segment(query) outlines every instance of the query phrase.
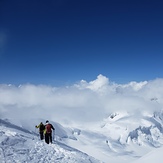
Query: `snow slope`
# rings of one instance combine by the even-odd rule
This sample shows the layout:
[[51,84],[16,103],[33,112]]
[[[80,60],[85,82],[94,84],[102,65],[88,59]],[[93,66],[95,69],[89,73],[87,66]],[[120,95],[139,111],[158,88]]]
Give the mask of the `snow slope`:
[[[102,121],[97,123],[88,123],[86,127],[81,126],[71,127],[64,127],[56,122],[52,122],[56,129],[54,138],[56,143],[48,145],[43,141],[39,140],[38,132],[27,128],[22,127],[9,122],[9,120],[0,120],[0,162],[45,162],[66,162],[70,163],[81,162],[87,163],[88,162],[94,162],[92,163],[100,162],[125,163],[126,161],[131,162],[143,157],[140,161],[143,159],[148,159],[148,154],[155,149],[160,148],[163,144],[163,143],[162,112],[156,112],[152,115],[132,115],[125,112],[117,112],[110,115]],[[153,155],[156,153],[154,151]]]
[[86,152],[86,153],[107,163],[108,162],[120,163],[125,163],[126,161],[131,162],[145,155],[149,152],[156,148],[162,147],[163,143],[163,132],[162,123],[163,125],[162,117],[162,113],[155,113],[152,115],[143,114],[137,115],[133,115],[124,112],[114,113],[107,118],[102,121],[101,124],[88,124],[86,129],[82,129],[75,135],[76,141],[68,139],[66,143],[73,147]]
[[150,152],[141,158],[131,163],[151,163],[162,162],[163,148],[158,148],[160,149],[155,149]]
[[36,162],[43,163],[49,163],[53,162],[57,163],[66,163],[64,162],[75,163],[77,162],[82,163],[89,163],[93,162],[96,163],[101,162],[93,158],[84,153],[83,153],[78,150],[59,142],[58,141],[53,144],[48,145],[43,141],[39,140],[38,135],[20,127],[10,123],[3,120],[1,120],[0,127],[0,162],[3,163],[14,163],[23,162],[38,163]]

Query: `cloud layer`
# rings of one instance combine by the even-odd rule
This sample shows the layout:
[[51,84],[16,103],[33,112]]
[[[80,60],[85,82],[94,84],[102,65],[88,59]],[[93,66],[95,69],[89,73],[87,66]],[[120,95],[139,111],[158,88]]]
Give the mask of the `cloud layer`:
[[0,84],[0,118],[17,119],[21,120],[22,119],[48,119],[62,123],[86,122],[90,122],[99,121],[106,117],[106,115],[119,111],[126,111],[136,113],[140,111],[151,112],[162,109],[163,103],[163,79],[156,79],[151,81],[135,82],[131,82],[127,84],[119,84],[112,82],[106,77],[102,75],[98,75],[94,81],[86,82],[88,81],[83,80],[71,86],[61,87],[53,87],[45,85],[39,85],[25,84],[20,86],[8,85]]

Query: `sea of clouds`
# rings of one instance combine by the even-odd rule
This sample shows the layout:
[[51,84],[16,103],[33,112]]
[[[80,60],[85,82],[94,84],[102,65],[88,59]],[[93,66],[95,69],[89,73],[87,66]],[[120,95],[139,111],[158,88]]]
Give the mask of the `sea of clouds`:
[[11,85],[0,84],[0,119],[12,119],[22,121],[20,120],[28,119],[29,121],[33,119],[47,119],[52,120],[58,122],[62,124],[75,123],[82,123],[100,121],[110,114],[114,112],[126,111],[134,114],[138,114],[139,112],[150,113],[154,111],[161,110],[163,107],[163,79],[157,79],[149,81],[136,82],[132,82],[125,84],[119,84],[112,82],[106,77],[100,74],[96,79],[92,81],[88,81],[82,80],[78,83],[72,85],[61,87],[54,87],[46,85],[42,85],[24,84],[19,86]]

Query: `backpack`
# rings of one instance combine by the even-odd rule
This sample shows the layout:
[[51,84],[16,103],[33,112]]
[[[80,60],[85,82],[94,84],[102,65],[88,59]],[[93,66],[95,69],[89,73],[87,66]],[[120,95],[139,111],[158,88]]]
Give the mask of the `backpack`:
[[46,127],[46,133],[51,133],[52,132],[51,129],[51,124],[47,124]]

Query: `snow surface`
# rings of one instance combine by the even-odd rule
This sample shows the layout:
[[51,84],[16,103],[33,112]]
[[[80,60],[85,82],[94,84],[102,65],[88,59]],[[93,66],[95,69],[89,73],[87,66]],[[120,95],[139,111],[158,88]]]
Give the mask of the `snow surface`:
[[[144,162],[153,163],[161,159],[161,154],[163,151],[163,79],[156,79],[152,81],[135,82],[131,82],[127,84],[117,84],[112,82],[103,75],[100,75],[93,81],[88,82],[83,80],[71,86],[61,87],[54,87],[43,85],[38,85],[26,84],[18,86],[2,84],[0,86],[0,162],[4,163],[15,162],[15,163],[22,162],[64,162],[73,163],[102,162],[106,163],[110,162],[115,163],[139,163]],[[35,125],[37,125],[42,121],[44,124],[46,120],[49,120],[55,128],[54,140],[52,144],[47,145],[44,141],[39,140],[38,130],[35,129]]]
[[34,133],[32,133],[17,126],[2,120],[1,119],[0,132],[0,162],[3,163],[14,163],[23,162],[38,163],[36,162],[42,163],[49,162],[63,163],[67,162],[74,163],[78,162],[81,163],[89,163],[93,162],[98,163],[101,161],[96,160],[93,158],[84,153],[83,153],[78,150],[59,142],[60,141],[53,141],[53,144],[51,144],[47,145],[44,141],[39,140],[38,135]]
[[141,158],[133,162],[134,163],[151,163],[162,162],[162,160],[163,148],[158,148],[160,149],[155,149],[150,152]]

